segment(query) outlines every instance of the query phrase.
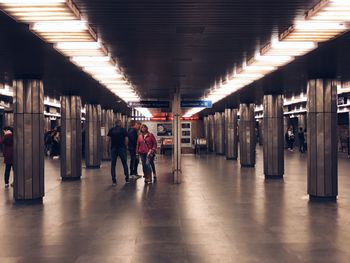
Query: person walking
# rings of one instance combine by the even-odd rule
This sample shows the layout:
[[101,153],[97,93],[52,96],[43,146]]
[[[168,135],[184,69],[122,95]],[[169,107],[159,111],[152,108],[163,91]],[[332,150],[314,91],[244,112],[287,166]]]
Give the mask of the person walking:
[[137,145],[137,141],[141,124],[140,122],[132,120],[130,123],[130,127],[128,131],[128,147],[130,155],[130,178],[132,179],[136,179],[140,178],[137,171],[139,160],[137,157],[136,149]]
[[298,135],[299,143],[299,151],[302,153],[306,152],[305,151],[305,135],[304,130],[301,126],[299,129]]
[[141,133],[138,137],[136,151],[137,149],[137,153],[141,159],[146,184],[150,184],[152,181],[152,170],[151,163],[156,153],[157,147],[157,143],[155,138],[153,134],[148,131],[148,127],[144,124],[142,124],[141,127]]
[[125,182],[129,184],[129,172],[127,162],[127,152],[128,138],[128,134],[125,128],[122,127],[122,123],[121,120],[117,120],[115,126],[110,129],[107,135],[109,138],[109,146],[111,158],[111,168],[112,184],[115,185],[117,184],[117,180],[116,167],[117,157],[119,156],[121,160],[124,171],[125,178]]
[[3,151],[5,167],[4,180],[5,178],[5,188],[9,188],[9,181],[11,168],[13,168],[13,131],[11,127],[5,127],[3,131],[4,133],[3,137],[0,140],[0,142],[3,146]]

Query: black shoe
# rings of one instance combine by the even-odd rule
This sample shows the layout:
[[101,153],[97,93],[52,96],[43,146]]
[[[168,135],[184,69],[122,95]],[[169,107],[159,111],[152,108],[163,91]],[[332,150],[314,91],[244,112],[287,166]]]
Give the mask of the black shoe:
[[126,184],[130,183],[129,178],[126,178],[125,181]]

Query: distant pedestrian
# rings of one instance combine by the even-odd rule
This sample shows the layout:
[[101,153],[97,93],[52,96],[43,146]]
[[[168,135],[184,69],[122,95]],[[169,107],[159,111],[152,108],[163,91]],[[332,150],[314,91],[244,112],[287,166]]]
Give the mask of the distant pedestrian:
[[121,160],[124,171],[125,178],[125,182],[129,184],[129,172],[127,162],[127,152],[128,138],[128,134],[125,128],[122,127],[122,124],[121,120],[117,120],[115,126],[110,129],[107,135],[109,138],[109,147],[111,155],[111,168],[112,184],[115,185],[117,184],[117,180],[116,167],[117,157],[119,156]]
[[137,157],[136,146],[137,148],[137,141],[141,124],[139,121],[135,121],[133,119],[130,123],[130,127],[128,130],[128,147],[130,155],[130,178],[133,179],[137,179],[141,176],[138,175],[137,167],[138,169],[139,160]]
[[152,182],[152,160],[155,156],[157,148],[157,143],[155,138],[153,134],[148,131],[148,127],[144,124],[142,124],[141,127],[141,133],[138,138],[137,143],[137,152],[141,159],[145,179],[145,183],[149,184],[150,183]]
[[44,135],[45,149],[45,155],[47,156],[51,156],[52,148],[52,132],[53,131],[50,130],[46,131]]
[[60,127],[56,127],[52,133],[52,150],[51,154],[53,159],[59,159],[60,153]]
[[306,149],[305,148],[305,135],[304,130],[301,126],[299,129],[298,135],[299,143],[299,151],[302,153],[304,153]]
[[295,139],[295,135],[294,134],[293,129],[291,126],[287,131],[285,135],[288,147],[289,152],[290,151],[293,151]]
[[5,178],[5,187],[8,188],[9,186],[9,181],[11,168],[13,168],[13,131],[11,127],[5,127],[3,131],[4,133],[3,137],[0,140],[0,142],[3,146],[3,151],[5,167],[4,180]]

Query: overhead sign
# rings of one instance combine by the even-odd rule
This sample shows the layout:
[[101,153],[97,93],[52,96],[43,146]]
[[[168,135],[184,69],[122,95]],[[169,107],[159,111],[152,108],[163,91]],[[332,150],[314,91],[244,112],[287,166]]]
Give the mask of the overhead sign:
[[170,106],[170,102],[168,101],[139,101],[137,102],[130,102],[127,104],[131,107],[136,108],[169,108]]
[[195,100],[191,101],[181,101],[181,107],[184,108],[194,108],[198,107],[203,108],[212,108],[212,101],[208,100]]

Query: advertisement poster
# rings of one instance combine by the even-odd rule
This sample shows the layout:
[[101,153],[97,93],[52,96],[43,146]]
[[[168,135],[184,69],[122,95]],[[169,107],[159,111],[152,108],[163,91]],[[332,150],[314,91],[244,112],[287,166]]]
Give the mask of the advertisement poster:
[[172,130],[172,123],[158,123],[157,126],[157,136],[171,136],[173,135]]

